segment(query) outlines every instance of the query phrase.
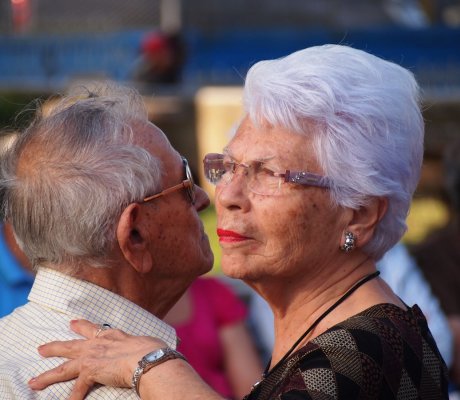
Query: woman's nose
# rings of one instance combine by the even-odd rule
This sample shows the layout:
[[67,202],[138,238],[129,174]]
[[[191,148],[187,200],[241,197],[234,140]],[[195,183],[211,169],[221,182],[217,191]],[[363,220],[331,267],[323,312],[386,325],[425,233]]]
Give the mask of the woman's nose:
[[217,185],[216,190],[216,205],[218,204],[223,207],[229,209],[247,209],[249,204],[247,174],[247,170],[242,171],[244,172],[238,174],[234,173],[231,178],[225,183]]
[[242,164],[236,164],[234,170],[233,175],[236,175],[238,172],[238,168],[241,172],[240,173],[241,176],[248,176],[250,168],[249,166],[241,163]]
[[[230,172],[224,175],[224,177],[221,182],[224,186],[228,185],[233,182],[233,181],[238,179],[238,177],[243,177],[243,182],[247,179],[249,172],[249,167],[243,164],[234,164],[234,169]],[[238,169],[239,169],[243,172],[238,173]]]

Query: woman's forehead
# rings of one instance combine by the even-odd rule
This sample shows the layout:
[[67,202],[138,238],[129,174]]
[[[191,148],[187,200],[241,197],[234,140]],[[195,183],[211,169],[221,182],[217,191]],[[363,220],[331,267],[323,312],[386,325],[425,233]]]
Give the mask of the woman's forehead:
[[313,147],[313,140],[311,137],[292,132],[286,129],[275,127],[268,127],[264,126],[260,127],[255,126],[251,123],[242,122],[235,135],[224,149],[223,153],[241,162],[273,160],[274,161],[302,161],[306,162],[316,158]]

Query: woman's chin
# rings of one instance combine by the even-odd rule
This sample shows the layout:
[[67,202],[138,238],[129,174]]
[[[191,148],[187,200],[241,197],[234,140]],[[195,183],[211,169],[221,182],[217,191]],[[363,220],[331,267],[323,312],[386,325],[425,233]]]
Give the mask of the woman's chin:
[[248,265],[245,265],[239,261],[234,259],[234,257],[229,257],[227,258],[223,258],[221,265],[222,271],[226,276],[237,279],[244,279],[248,272]]
[[247,262],[243,263],[235,260],[227,260],[222,262],[222,271],[226,276],[231,278],[238,279],[248,282],[249,281],[257,280],[257,272],[255,268],[248,263]]

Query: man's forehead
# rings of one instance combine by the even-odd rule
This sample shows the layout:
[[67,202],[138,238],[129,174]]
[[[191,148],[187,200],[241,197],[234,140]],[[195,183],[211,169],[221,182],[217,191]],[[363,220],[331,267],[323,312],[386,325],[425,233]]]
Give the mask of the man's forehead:
[[160,128],[149,122],[148,122],[133,127],[134,133],[134,143],[141,146],[154,156],[160,159],[164,166],[169,168],[176,163],[179,165],[180,155],[172,146],[167,137]]
[[152,123],[148,121],[135,121],[132,123],[132,127],[135,141],[140,140],[148,139],[150,137],[154,137],[152,138],[158,137],[165,136],[161,129]]
[[148,121],[143,123],[137,123],[133,124],[133,139],[134,143],[143,147],[147,149],[153,153],[155,149],[159,149],[170,146],[169,141],[164,133],[158,127]]

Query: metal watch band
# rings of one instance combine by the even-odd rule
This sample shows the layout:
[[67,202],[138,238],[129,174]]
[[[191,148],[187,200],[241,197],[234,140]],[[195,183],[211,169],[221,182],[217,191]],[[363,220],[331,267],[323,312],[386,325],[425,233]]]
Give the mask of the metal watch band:
[[185,357],[179,352],[168,347],[155,350],[145,355],[138,363],[138,365],[133,374],[132,381],[132,387],[136,392],[140,398],[139,387],[140,379],[144,373],[145,373],[155,366],[172,359],[180,358],[187,361]]

